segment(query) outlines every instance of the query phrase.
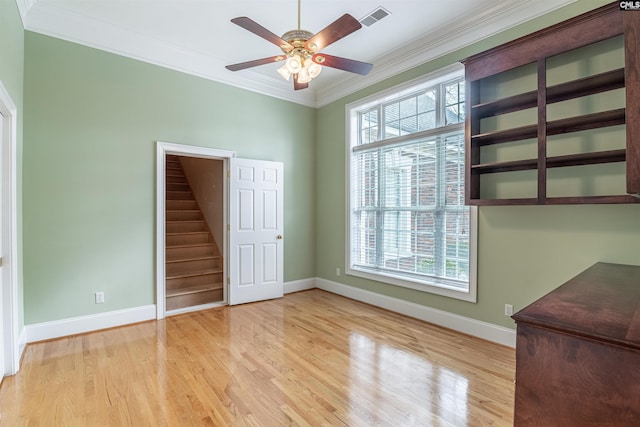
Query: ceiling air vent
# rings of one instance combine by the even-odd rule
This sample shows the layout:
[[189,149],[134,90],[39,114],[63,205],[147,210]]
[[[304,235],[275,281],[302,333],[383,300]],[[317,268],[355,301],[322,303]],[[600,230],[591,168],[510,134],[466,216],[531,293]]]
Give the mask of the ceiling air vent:
[[359,20],[361,24],[368,27],[374,24],[389,15],[390,13],[389,11],[380,6],[376,9]]

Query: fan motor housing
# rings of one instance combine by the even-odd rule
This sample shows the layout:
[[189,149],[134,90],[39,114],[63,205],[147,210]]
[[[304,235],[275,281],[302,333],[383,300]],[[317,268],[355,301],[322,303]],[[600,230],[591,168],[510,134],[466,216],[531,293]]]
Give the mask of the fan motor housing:
[[[306,41],[314,35],[310,31],[298,29],[294,30],[291,30],[283,34],[282,39],[286,41],[296,49],[303,49]],[[282,49],[285,53],[289,53],[292,50],[287,46],[283,46]]]

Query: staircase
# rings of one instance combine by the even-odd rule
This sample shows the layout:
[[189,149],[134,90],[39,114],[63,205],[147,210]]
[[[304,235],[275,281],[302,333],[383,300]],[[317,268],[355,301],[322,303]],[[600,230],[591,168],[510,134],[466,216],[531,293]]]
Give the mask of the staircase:
[[166,311],[192,306],[223,301],[223,268],[222,257],[195,199],[180,162],[177,156],[168,155],[166,159],[166,259]]

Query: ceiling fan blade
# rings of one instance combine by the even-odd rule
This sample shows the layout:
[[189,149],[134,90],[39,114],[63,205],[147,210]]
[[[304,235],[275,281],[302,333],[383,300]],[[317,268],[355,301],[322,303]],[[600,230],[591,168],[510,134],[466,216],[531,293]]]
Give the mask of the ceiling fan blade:
[[371,71],[373,64],[340,57],[323,54],[316,54],[312,56],[312,61],[320,65],[338,69],[362,75],[366,75]]
[[298,80],[298,74],[294,74],[293,76],[294,86],[294,90],[299,90],[308,88],[309,84],[307,83],[299,83]]
[[262,26],[251,19],[247,17],[238,17],[231,20],[231,22],[255,34],[285,50],[292,50],[293,46],[283,39]]
[[359,21],[349,14],[345,14],[306,41],[304,48],[311,52],[316,52],[348,35],[361,28],[362,26]]
[[284,60],[286,57],[283,55],[276,56],[254,60],[236,64],[228,65],[224,67],[231,71],[237,71],[253,67],[267,64]]

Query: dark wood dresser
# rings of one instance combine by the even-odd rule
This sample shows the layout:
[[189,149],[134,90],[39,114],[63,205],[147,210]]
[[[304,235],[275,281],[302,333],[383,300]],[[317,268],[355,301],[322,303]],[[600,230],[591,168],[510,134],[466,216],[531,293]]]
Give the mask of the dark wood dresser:
[[515,426],[573,427],[592,426],[640,426],[640,266],[598,263],[514,315],[517,326],[516,359]]

